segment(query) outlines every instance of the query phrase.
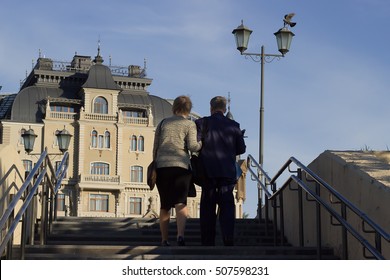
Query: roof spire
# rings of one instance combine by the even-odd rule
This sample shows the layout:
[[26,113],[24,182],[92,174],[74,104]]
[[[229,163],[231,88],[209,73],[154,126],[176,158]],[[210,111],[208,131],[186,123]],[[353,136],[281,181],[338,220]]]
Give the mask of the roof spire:
[[230,92],[228,92],[228,101],[227,99],[228,103],[228,111],[226,115],[226,117],[232,120],[234,120],[233,116],[230,110],[230,102],[231,104]]
[[98,46],[98,51],[97,56],[95,56],[94,62],[97,64],[102,64],[104,60],[103,59],[100,54],[100,37],[99,35]]

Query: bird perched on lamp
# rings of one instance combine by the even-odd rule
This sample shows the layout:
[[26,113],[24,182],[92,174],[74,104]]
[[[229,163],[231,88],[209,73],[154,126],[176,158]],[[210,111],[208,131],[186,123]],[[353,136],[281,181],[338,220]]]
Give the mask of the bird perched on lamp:
[[284,22],[284,26],[289,25],[290,27],[294,27],[296,24],[296,22],[291,22],[292,18],[294,17],[295,13],[290,13],[285,15],[283,20]]

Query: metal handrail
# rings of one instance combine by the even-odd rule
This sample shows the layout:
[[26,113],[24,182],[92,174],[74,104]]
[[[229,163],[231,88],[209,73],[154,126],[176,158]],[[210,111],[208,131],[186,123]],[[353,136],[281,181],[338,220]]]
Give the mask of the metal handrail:
[[[293,180],[299,187],[298,191],[303,190],[316,202],[330,213],[332,217],[339,221],[344,230],[345,236],[347,231],[353,235],[362,245],[366,249],[377,259],[384,259],[381,253],[381,237],[388,242],[390,241],[390,234],[388,233],[348,200],[306,166],[292,156],[280,169],[273,178],[269,177],[264,170],[251,155],[248,155],[247,162],[248,170],[252,175],[252,179],[258,182],[258,188],[262,188],[266,196],[265,208],[268,208],[268,201],[271,201],[274,209],[274,225],[277,221],[276,208],[280,208],[281,234],[284,234],[283,230],[284,226],[282,223],[283,215],[283,193]],[[375,247],[369,242],[354,228],[350,224],[343,215],[341,215],[320,197],[320,196],[304,183],[301,177],[303,172],[317,185],[325,188],[333,196],[337,198],[342,204],[344,208],[346,207],[352,211],[365,223],[371,226],[373,230],[368,233],[375,233]],[[276,181],[287,169],[291,173],[297,173],[299,176],[291,175],[280,188],[276,190]],[[317,233],[318,252],[317,252],[319,259],[321,255],[321,246],[320,242],[321,232]],[[293,163],[298,167],[297,171],[291,171],[289,166]],[[274,192],[270,193],[267,188],[270,185],[274,187]],[[300,230],[303,230],[303,220],[301,217],[300,224]],[[258,175],[256,177],[256,172],[251,169],[256,166]],[[265,219],[268,225],[268,212],[267,210]],[[318,208],[317,219],[320,219],[319,210]],[[317,226],[320,231],[319,220]],[[300,243],[303,245],[303,238],[299,237],[302,239]],[[346,242],[346,236],[342,239]],[[346,250],[346,245],[343,245],[344,249]],[[277,203],[279,197],[279,206]],[[346,252],[343,254],[347,256]]]
[[[13,164],[9,170],[4,175],[0,180],[0,187],[4,183],[6,179],[10,176],[12,171],[15,171],[19,178],[21,182],[23,182],[25,178],[22,176],[19,170],[15,164]],[[6,190],[2,195],[3,195],[0,199],[0,205],[3,205],[4,202],[12,188],[15,188],[17,192],[19,189],[15,183],[13,182]]]
[[[61,186],[61,182],[65,175],[68,167],[69,159],[69,155],[66,151],[57,171],[55,171],[51,162],[46,147],[34,167],[28,175],[20,188],[14,196],[0,220],[0,230],[6,227],[6,232],[4,238],[2,237],[0,248],[0,254],[2,257],[5,250],[12,251],[12,238],[19,223],[22,221],[22,234],[20,247],[21,249],[21,258],[24,259],[24,249],[27,242],[26,236],[32,235],[33,228],[26,225],[34,225],[34,218],[31,214],[33,211],[34,203],[31,203],[38,192],[39,185],[42,185],[41,197],[42,207],[42,213],[40,221],[41,237],[41,245],[46,244],[46,231],[50,227],[53,220],[52,217],[56,217],[56,210],[53,206],[53,198],[57,193]],[[23,200],[19,210],[15,217],[12,216],[20,200]],[[48,174],[49,170],[52,175],[51,179]],[[7,257],[11,256],[7,251]]]

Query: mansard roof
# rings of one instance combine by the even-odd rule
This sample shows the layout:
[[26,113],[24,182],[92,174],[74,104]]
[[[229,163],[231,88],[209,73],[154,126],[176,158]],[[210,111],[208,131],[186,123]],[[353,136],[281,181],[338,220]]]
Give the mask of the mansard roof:
[[59,98],[74,99],[78,97],[74,92],[70,91],[59,88],[55,88],[36,86],[31,86],[21,90],[17,95],[14,101],[12,106],[11,117],[11,121],[21,122],[36,123],[41,123],[45,113],[45,108],[46,100],[50,98]]
[[126,67],[109,67],[102,64],[103,60],[98,53],[93,64],[88,56],[84,56],[76,55],[71,64],[67,64],[63,62],[56,62],[47,58],[39,58],[35,67],[27,78],[12,104],[7,105],[11,108],[11,113],[7,115],[7,119],[17,122],[41,123],[45,115],[46,104],[47,100],[58,103],[71,103],[77,106],[83,106],[82,88],[94,88],[119,91],[118,100],[118,105],[128,108],[146,108],[151,107],[155,125],[164,118],[172,114],[171,110],[172,106],[168,101],[155,95],[151,95],[147,92],[147,88],[151,83],[151,79],[145,77],[143,72],[137,66],[129,66],[126,73]]

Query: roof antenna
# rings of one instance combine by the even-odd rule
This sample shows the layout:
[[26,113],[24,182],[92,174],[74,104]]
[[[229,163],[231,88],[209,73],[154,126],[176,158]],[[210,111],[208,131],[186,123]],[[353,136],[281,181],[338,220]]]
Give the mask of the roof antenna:
[[97,56],[100,56],[100,36],[99,34],[98,45],[98,52]]
[[147,61],[145,57],[144,59],[144,67],[141,72],[140,77],[143,78],[147,76],[146,70],[147,68]]

